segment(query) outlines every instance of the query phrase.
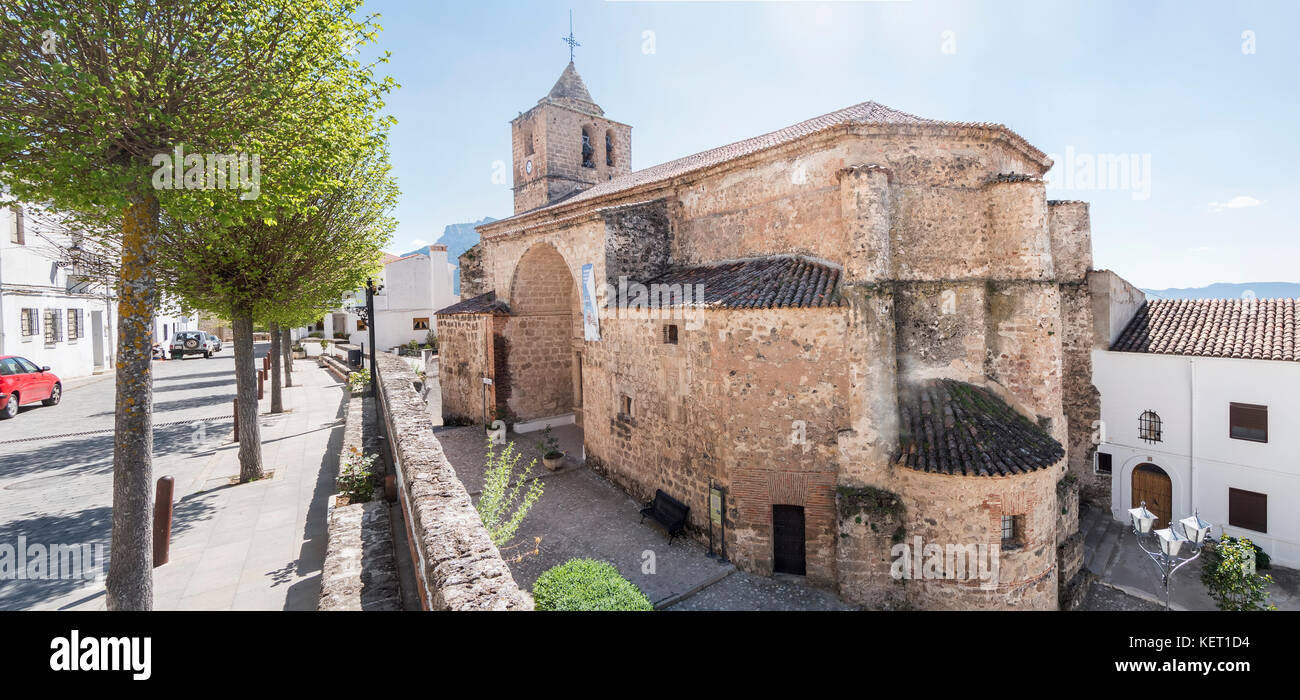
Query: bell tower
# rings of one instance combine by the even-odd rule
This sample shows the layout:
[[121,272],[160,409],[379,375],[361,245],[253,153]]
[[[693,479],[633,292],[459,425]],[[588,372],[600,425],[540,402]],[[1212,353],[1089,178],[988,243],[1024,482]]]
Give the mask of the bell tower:
[[558,202],[593,186],[630,172],[630,126],[605,118],[603,110],[595,103],[571,60],[547,95],[528,111],[511,121],[512,138],[514,214],[520,213]]

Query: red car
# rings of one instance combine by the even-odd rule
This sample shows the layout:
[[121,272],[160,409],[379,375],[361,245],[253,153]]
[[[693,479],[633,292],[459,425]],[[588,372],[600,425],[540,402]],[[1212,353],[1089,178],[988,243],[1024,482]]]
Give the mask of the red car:
[[61,380],[46,367],[39,367],[25,358],[14,356],[0,356],[0,419],[7,419],[16,416],[20,405],[30,404],[40,401],[48,407],[59,403],[62,393]]

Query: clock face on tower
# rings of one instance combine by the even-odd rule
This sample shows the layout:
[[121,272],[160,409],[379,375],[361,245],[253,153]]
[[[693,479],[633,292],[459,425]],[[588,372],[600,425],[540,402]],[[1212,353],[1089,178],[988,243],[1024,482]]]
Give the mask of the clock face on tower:
[[531,174],[533,171],[533,164],[531,160],[527,160],[525,166],[525,170],[527,174]]

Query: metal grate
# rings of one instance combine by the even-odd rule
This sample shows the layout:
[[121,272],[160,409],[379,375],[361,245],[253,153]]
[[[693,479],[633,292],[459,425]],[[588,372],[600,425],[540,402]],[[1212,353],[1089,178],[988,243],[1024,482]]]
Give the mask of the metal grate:
[[1149,443],[1157,443],[1162,441],[1162,423],[1158,414],[1153,411],[1148,410],[1143,412],[1140,416],[1139,421],[1139,438]]

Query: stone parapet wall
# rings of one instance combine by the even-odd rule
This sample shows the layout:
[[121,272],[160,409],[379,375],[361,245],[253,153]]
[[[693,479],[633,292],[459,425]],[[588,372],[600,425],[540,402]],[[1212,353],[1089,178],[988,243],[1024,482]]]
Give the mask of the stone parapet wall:
[[508,567],[488,535],[463,483],[458,478],[435,435],[425,403],[412,387],[417,378],[404,360],[387,353],[378,354],[380,414],[397,474],[399,498],[405,518],[422,608],[428,610],[532,610],[531,600],[518,588]]
[[319,611],[397,611],[402,609],[399,580],[391,537],[391,525],[387,504],[379,500],[332,508],[329,518],[329,542],[322,573]]
[[[393,550],[391,527],[387,504],[380,500],[335,507],[335,498],[330,498],[327,551],[322,573],[319,611],[354,610],[373,611],[402,609],[399,579]],[[355,450],[366,454],[373,453],[373,435],[367,435],[364,424],[366,415],[373,412],[372,399],[353,397],[348,402],[340,460],[341,470]]]

